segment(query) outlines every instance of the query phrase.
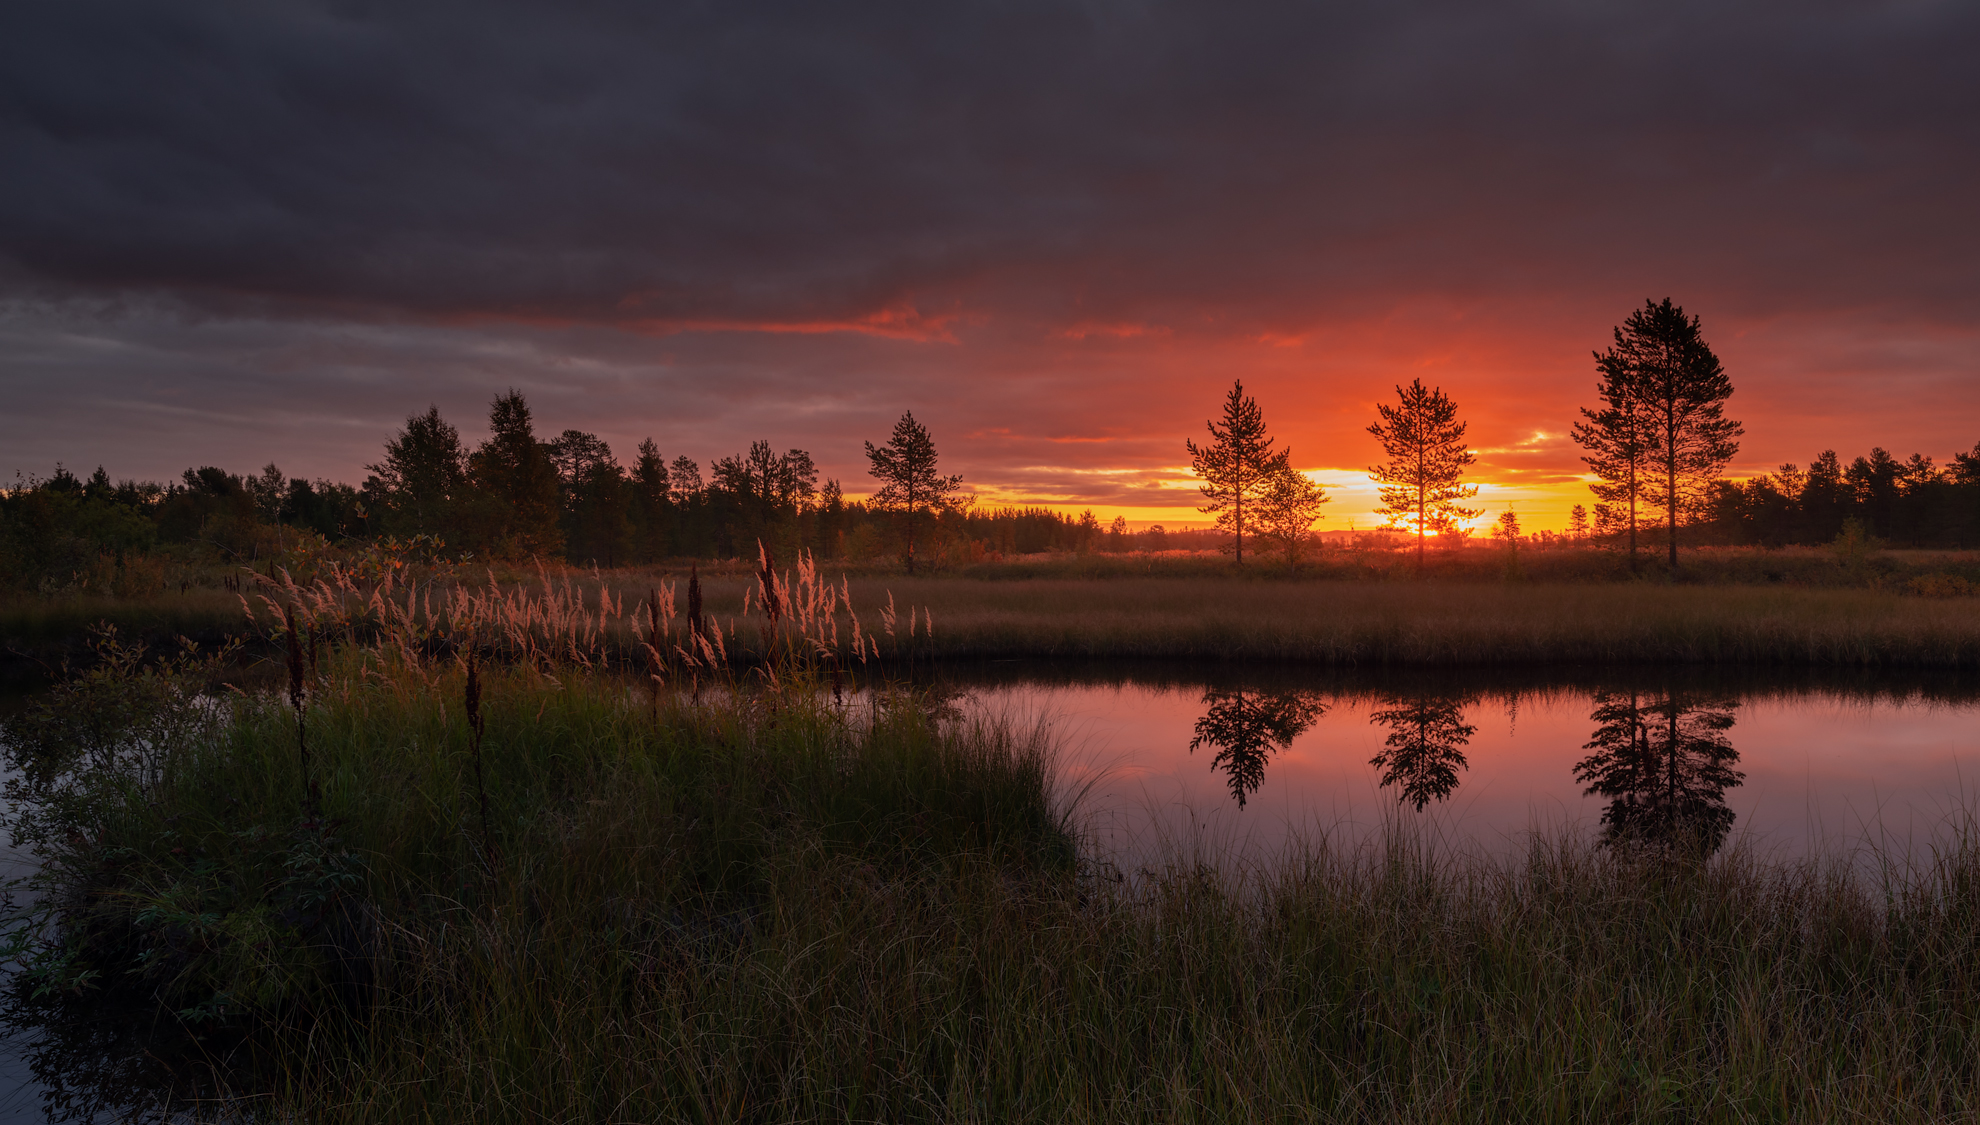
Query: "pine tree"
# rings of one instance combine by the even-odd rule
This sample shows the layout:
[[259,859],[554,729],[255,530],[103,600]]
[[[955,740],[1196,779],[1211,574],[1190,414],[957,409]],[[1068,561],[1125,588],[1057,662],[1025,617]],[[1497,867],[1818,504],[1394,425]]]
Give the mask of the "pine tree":
[[638,446],[638,458],[632,470],[633,519],[638,555],[643,562],[654,562],[666,557],[672,503],[670,475],[665,460],[650,437]]
[[389,533],[440,535],[454,532],[459,507],[466,491],[466,460],[457,429],[443,420],[436,406],[430,406],[427,412],[410,416],[401,432],[386,443],[384,461],[365,466],[373,476],[365,485],[375,507],[382,507],[380,522]]
[[1597,390],[1603,404],[1599,410],[1581,409],[1585,421],[1574,423],[1571,437],[1588,452],[1581,458],[1601,481],[1590,488],[1598,500],[1626,508],[1630,568],[1635,571],[1637,563],[1638,504],[1641,497],[1648,449],[1645,437],[1645,419],[1638,400],[1639,384],[1635,374],[1638,365],[1639,342],[1616,328],[1614,344],[1604,353],[1594,353],[1600,377]]
[[961,486],[961,476],[941,476],[937,471],[937,453],[928,431],[913,419],[911,412],[906,412],[897,423],[886,446],[876,448],[871,442],[863,443],[871,465],[870,472],[883,486],[867,500],[870,508],[898,513],[904,518],[906,542],[905,563],[909,574],[915,571],[915,527],[922,513],[932,514],[950,505]]
[[1198,510],[1215,515],[1217,527],[1233,534],[1232,548],[1237,565],[1243,565],[1245,533],[1256,523],[1257,506],[1270,488],[1275,473],[1289,470],[1289,451],[1274,452],[1257,402],[1243,393],[1241,381],[1235,381],[1225,403],[1223,423],[1205,422],[1212,441],[1201,448],[1191,440],[1185,443],[1195,474],[1202,479],[1199,489],[1209,502]]
[[1669,566],[1677,566],[1677,527],[1687,513],[1694,510],[1737,450],[1741,424],[1723,417],[1723,408],[1733,389],[1721,363],[1701,336],[1700,323],[1666,298],[1662,303],[1647,302],[1615,330],[1616,342],[1608,354],[1615,369],[1604,373],[1608,383],[1620,378],[1626,384],[1617,394],[1617,403],[1627,404],[1627,426],[1633,430],[1634,449],[1640,450],[1641,470],[1638,479],[1646,503],[1663,511],[1668,534]]
[[622,563],[633,529],[626,475],[603,438],[569,428],[545,447],[559,474],[562,495],[563,531],[570,560],[579,563],[589,562],[612,566]]
[[564,542],[560,521],[560,478],[548,446],[535,438],[530,410],[520,392],[512,390],[492,401],[490,416],[491,436],[469,457],[470,472],[482,511],[481,539],[489,550],[514,557],[562,557]]
[[1439,389],[1426,389],[1418,379],[1407,388],[1398,386],[1399,406],[1376,405],[1381,420],[1370,425],[1367,431],[1377,438],[1390,462],[1368,469],[1380,486],[1378,512],[1389,517],[1390,527],[1403,518],[1414,519],[1418,541],[1418,571],[1423,568],[1425,540],[1428,531],[1450,532],[1459,521],[1478,516],[1479,510],[1458,506],[1457,501],[1477,495],[1477,486],[1461,484],[1463,469],[1476,461],[1463,442],[1468,424],[1456,420],[1456,405]]

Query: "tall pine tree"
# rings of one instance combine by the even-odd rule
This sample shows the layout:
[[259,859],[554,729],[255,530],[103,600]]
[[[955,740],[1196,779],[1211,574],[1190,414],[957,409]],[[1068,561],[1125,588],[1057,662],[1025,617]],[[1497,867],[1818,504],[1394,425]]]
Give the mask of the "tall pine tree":
[[1460,506],[1457,501],[1477,495],[1477,486],[1462,484],[1462,471],[1476,460],[1464,443],[1467,424],[1456,420],[1456,405],[1439,389],[1425,389],[1419,378],[1406,389],[1398,385],[1399,405],[1392,407],[1377,403],[1379,418],[1367,431],[1379,440],[1389,463],[1368,469],[1379,485],[1380,512],[1394,522],[1405,517],[1414,521],[1418,540],[1418,571],[1423,570],[1425,537],[1430,531],[1449,532],[1461,521],[1478,516],[1479,510]]
[[1199,488],[1208,502],[1198,510],[1216,516],[1216,527],[1231,533],[1236,564],[1243,565],[1245,536],[1257,523],[1259,505],[1270,490],[1276,473],[1289,472],[1289,451],[1275,451],[1256,401],[1243,393],[1241,381],[1236,381],[1225,402],[1223,423],[1205,422],[1212,441],[1201,447],[1193,441],[1185,441],[1195,474],[1202,479]]
[[927,429],[914,420],[910,410],[897,423],[887,445],[877,448],[869,442],[863,444],[871,465],[870,472],[883,486],[867,500],[869,508],[901,514],[905,527],[906,544],[905,557],[907,572],[915,573],[915,527],[922,514],[933,514],[951,504],[962,483],[960,475],[942,476],[937,471],[937,453]]
[[1638,505],[1642,495],[1648,447],[1645,438],[1646,421],[1640,408],[1638,381],[1635,377],[1638,344],[1617,328],[1613,345],[1604,353],[1594,353],[1600,378],[1597,390],[1603,404],[1599,410],[1581,409],[1584,420],[1573,425],[1572,438],[1588,452],[1581,458],[1600,480],[1590,487],[1597,499],[1626,510],[1630,568],[1635,571],[1637,560]]
[[1677,566],[1677,528],[1688,513],[1696,510],[1713,482],[1737,452],[1741,424],[1723,417],[1723,407],[1734,390],[1721,364],[1701,335],[1700,321],[1666,299],[1633,312],[1617,331],[1642,444],[1644,497],[1652,507],[1662,509],[1667,527],[1669,565]]
[[466,489],[466,459],[457,429],[444,421],[435,405],[426,412],[408,417],[404,429],[386,443],[384,460],[365,466],[373,475],[364,486],[383,530],[396,535],[453,533]]
[[535,437],[530,409],[521,393],[513,389],[492,401],[490,415],[491,436],[469,457],[470,472],[482,510],[479,530],[486,550],[510,557],[561,558],[565,541],[560,523],[560,478],[548,446]]
[[1699,322],[1665,297],[1662,303],[1647,301],[1616,329],[1616,343],[1595,359],[1602,373],[1602,410],[1584,413],[1589,421],[1574,427],[1574,438],[1591,453],[1583,459],[1604,481],[1595,492],[1606,500],[1630,499],[1630,559],[1635,562],[1635,497],[1662,511],[1672,567],[1677,566],[1677,525],[1701,508],[1713,483],[1738,451],[1739,424],[1725,416],[1725,405],[1733,393],[1733,382],[1699,330]]

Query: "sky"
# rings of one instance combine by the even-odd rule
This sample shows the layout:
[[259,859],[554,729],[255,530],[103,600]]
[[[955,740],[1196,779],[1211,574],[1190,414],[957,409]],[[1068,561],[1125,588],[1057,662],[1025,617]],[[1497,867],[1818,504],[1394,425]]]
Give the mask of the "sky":
[[1594,399],[1593,357],[1632,309],[1668,296],[1696,316],[1736,387],[1726,413],[1745,427],[1734,476],[1878,446],[1945,460],[1980,443],[1980,9],[1970,2],[1161,3],[1130,0],[671,4],[69,0],[7,6],[0,28],[0,475],[104,466],[113,477],[172,479],[197,464],[358,482],[406,417],[434,404],[474,442],[495,394],[522,390],[545,437],[569,427],[599,434],[626,461],[642,438],[705,463],[761,440],[805,450],[852,495],[870,487],[863,450],[910,410],[983,503],[1034,503],[1178,527],[1203,522],[1185,451],[1239,379],[1296,465],[1333,490],[1323,530],[1373,526],[1374,405],[1419,377],[1459,404],[1487,511],[1513,506],[1528,528],[1558,527],[1587,492],[1569,426]]

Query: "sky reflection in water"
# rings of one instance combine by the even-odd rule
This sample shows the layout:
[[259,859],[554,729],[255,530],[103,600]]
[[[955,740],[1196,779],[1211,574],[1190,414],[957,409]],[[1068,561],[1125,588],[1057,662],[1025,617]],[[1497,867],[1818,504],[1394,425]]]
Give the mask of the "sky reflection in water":
[[1186,678],[1030,681],[1009,673],[970,684],[973,706],[992,713],[1051,716],[1068,747],[1064,773],[1069,786],[1099,778],[1085,802],[1101,846],[1144,860],[1152,843],[1194,839],[1221,852],[1270,853],[1295,833],[1365,834],[1388,821],[1423,822],[1448,840],[1497,851],[1536,828],[1635,838],[1685,836],[1710,850],[1729,838],[1784,857],[1875,836],[1919,847],[1959,809],[1974,807],[1977,700],[1968,694],[1905,687],[1860,690],[1794,686],[1716,687],[1708,674],[1673,683],[1469,686],[1464,678],[1331,682],[1323,676],[1189,682]]

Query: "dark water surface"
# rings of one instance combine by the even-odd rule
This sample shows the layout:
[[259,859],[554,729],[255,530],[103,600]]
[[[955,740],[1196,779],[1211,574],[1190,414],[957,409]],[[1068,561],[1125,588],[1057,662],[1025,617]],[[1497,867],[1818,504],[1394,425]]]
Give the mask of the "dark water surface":
[[1873,842],[1887,851],[1918,853],[1980,804],[1980,682],[1970,675],[1896,677],[1705,669],[1352,672],[1165,665],[1055,665],[1010,661],[950,671],[973,710],[1052,722],[1066,747],[1063,785],[1090,787],[1083,804],[1095,845],[1137,862],[1179,843],[1221,854],[1268,855],[1299,834],[1354,838],[1394,823],[1430,829],[1447,842],[1490,852],[1518,846],[1535,830],[1677,839],[1710,849],[1732,841],[1782,859]]

